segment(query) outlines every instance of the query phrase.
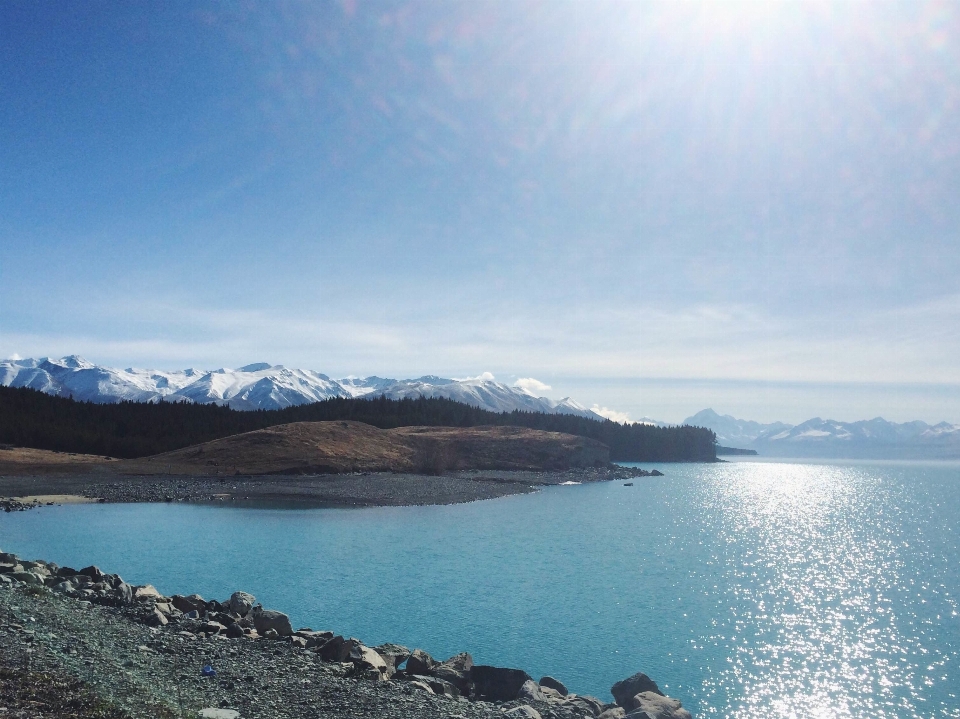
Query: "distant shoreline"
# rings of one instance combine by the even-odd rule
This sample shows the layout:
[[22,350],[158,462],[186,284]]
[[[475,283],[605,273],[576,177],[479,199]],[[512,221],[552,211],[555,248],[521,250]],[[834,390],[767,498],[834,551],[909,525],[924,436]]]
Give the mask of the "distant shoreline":
[[9,498],[3,501],[26,504],[21,498],[43,495],[72,495],[111,503],[162,502],[212,503],[224,506],[235,506],[352,507],[448,505],[535,492],[544,487],[561,485],[565,482],[587,483],[633,479],[657,473],[637,468],[608,467],[557,471],[503,471],[469,470],[434,476],[391,472],[315,475],[208,476],[160,475],[138,476],[100,473],[0,476],[0,497]]

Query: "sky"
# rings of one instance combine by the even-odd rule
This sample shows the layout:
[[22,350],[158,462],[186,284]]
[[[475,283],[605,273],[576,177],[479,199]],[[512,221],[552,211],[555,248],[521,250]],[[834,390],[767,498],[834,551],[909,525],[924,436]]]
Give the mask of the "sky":
[[0,357],[78,354],[105,365],[163,368],[241,366],[258,360],[346,375],[536,378],[554,399],[566,395],[628,416],[677,421],[705,407],[758,421],[871,418],[960,422],[960,5],[954,2],[411,2],[70,3],[55,6],[12,0],[0,4]]

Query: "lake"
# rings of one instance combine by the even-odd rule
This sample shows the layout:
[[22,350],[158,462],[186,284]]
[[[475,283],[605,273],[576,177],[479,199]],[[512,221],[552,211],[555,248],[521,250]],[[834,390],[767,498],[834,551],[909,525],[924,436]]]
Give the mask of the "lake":
[[960,717],[960,463],[745,461],[711,465],[656,465],[666,476],[635,479],[632,488],[620,482],[547,488],[540,493],[454,506],[354,509],[259,509],[173,504],[141,505],[75,505],[0,515],[0,549],[76,567],[93,563],[134,583],[152,583],[165,593],[197,593],[222,600],[237,588],[252,592],[265,606],[289,612],[295,625],[334,630],[372,644],[389,641],[422,648],[439,658],[469,650],[477,661],[557,676],[573,690],[608,699],[611,683],[641,670],[700,717]]

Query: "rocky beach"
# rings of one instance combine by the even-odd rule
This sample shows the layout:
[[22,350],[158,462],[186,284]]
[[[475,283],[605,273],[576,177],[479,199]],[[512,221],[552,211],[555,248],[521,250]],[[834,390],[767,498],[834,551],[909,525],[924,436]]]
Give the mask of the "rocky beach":
[[252,595],[239,591],[220,601],[193,595],[164,596],[150,585],[133,586],[93,565],[78,570],[39,560],[31,561],[0,551],[0,717],[64,717],[118,719],[136,717],[234,719],[285,717],[354,717],[358,719],[470,719],[514,717],[529,719],[689,719],[679,701],[663,695],[653,680],[639,672],[611,687],[612,700],[570,693],[559,679],[543,676],[537,681],[521,669],[477,665],[466,651],[441,661],[418,649],[388,643],[372,647],[329,628],[296,628],[283,612],[262,608]]

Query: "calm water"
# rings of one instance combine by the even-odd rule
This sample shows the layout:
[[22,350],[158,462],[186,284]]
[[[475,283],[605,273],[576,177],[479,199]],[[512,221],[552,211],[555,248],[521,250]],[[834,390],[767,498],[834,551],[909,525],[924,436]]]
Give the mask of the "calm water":
[[618,483],[559,487],[537,494],[448,507],[341,510],[272,510],[170,505],[88,505],[0,515],[0,548],[73,566],[93,562],[134,582],[153,582],[163,593],[194,592],[221,599],[237,588],[252,591],[267,606],[288,611],[296,624],[331,629],[374,643],[393,640],[443,657],[468,649],[478,662],[523,667],[536,676],[553,673],[576,691],[608,698],[612,682],[642,669],[701,717],[960,717],[960,464],[882,463],[837,464],[738,462],[721,465],[665,465],[662,478],[638,479],[632,488]]

